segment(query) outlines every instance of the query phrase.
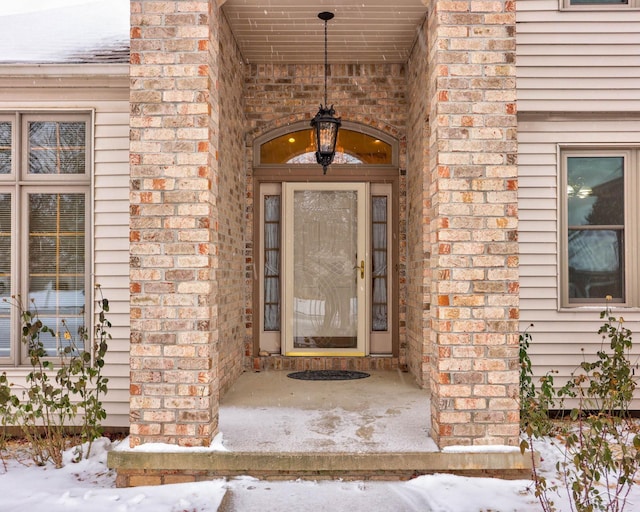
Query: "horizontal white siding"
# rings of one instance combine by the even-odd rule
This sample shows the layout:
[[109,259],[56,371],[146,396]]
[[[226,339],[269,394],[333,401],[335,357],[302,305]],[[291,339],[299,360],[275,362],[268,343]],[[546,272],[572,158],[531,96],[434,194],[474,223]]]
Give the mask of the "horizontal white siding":
[[560,11],[558,0],[526,0],[516,2],[517,16],[516,38],[518,111],[640,111],[640,10],[618,9],[590,11]]
[[[128,155],[129,133],[129,77],[123,73],[98,76],[105,68],[96,67],[97,75],[82,78],[70,67],[52,67],[49,73],[39,69],[34,75],[22,77],[14,71],[0,68],[0,109],[31,110],[48,110],[81,109],[95,111],[94,139],[93,242],[93,281],[101,286],[104,297],[109,300],[110,310],[108,317],[113,326],[110,331],[113,338],[110,342],[104,373],[109,378],[108,391],[104,401],[108,416],[103,425],[113,427],[127,427],[129,423],[129,204],[129,172]],[[17,384],[25,376],[25,368],[1,368]]]
[[106,423],[110,426],[128,427],[129,423],[129,206],[128,198],[129,188],[128,144],[129,140],[128,79],[122,100],[118,101],[101,102],[96,105],[95,125],[94,206],[94,261],[95,282],[101,286],[104,297],[108,298],[110,307],[109,318],[113,326],[111,331],[113,337],[108,354],[106,364],[109,380],[109,391],[105,400],[108,415]]
[[[540,377],[550,371],[557,371],[556,381],[563,383],[583,360],[583,353],[592,360],[601,343],[601,337],[597,332],[601,324],[599,307],[587,307],[568,310],[559,310],[558,274],[559,270],[558,243],[558,166],[557,162],[558,144],[625,144],[640,146],[640,115],[551,115],[532,115],[520,114],[518,127],[519,147],[519,222],[521,331],[528,327],[533,339],[530,352],[536,376]],[[615,314],[624,316],[626,326],[640,335],[640,309],[615,310]],[[640,340],[636,340],[635,353],[640,355]],[[640,395],[633,408],[640,409]]]

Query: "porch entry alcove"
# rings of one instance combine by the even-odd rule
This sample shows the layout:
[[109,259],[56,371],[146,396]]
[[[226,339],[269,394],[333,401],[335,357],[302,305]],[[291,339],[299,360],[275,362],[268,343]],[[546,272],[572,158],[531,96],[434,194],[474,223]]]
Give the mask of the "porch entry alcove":
[[[399,177],[397,141],[380,131],[353,123],[345,122],[339,133],[335,159],[325,175],[316,163],[312,131],[307,123],[300,123],[271,132],[257,139],[254,144],[254,276],[254,325],[253,352],[259,367],[269,367],[269,360],[277,359],[283,369],[301,369],[293,358],[312,357],[316,366],[331,368],[334,363],[356,368],[380,367],[371,358],[384,358],[388,368],[397,367],[399,352],[398,330],[399,278]],[[366,362],[348,364],[344,358],[365,358]]]
[[[353,425],[346,407],[365,402],[362,389],[332,391],[323,383],[295,382],[276,370],[342,369],[370,371],[372,378],[352,382],[375,394],[375,407],[389,386],[373,387],[374,378],[416,382],[415,389],[431,400],[411,411],[410,420],[424,420],[415,432],[441,449],[437,463],[428,466],[423,452],[412,458],[388,445],[379,452],[403,471],[522,467],[527,462],[518,451],[497,454],[444,452],[452,445],[504,445],[517,450],[519,428],[517,392],[519,303],[517,125],[515,66],[515,10],[513,2],[472,3],[469,12],[458,13],[459,4],[437,0],[402,0],[394,10],[379,3],[366,8],[353,1],[329,2],[321,7],[337,11],[329,51],[319,52],[323,29],[314,2],[286,0],[288,16],[258,0],[163,2],[147,0],[132,3],[130,86],[129,280],[130,302],[130,451],[112,458],[122,485],[167,483],[175,477],[196,479],[222,474],[233,460],[235,474],[339,475],[346,468],[379,477],[382,459],[345,451],[339,461],[321,445],[309,457],[281,456],[278,443],[260,459],[239,452],[195,454],[150,454],[137,447],[162,442],[182,447],[209,446],[217,434],[254,441],[254,435],[241,429],[249,423],[273,440],[289,446],[289,419],[309,418],[308,408],[281,420],[288,437],[275,435],[256,415],[275,388],[275,406],[311,387],[301,403],[327,408],[325,418],[307,426],[305,434],[320,426]],[[310,124],[322,91],[328,91],[342,122],[337,158],[324,175],[310,148]],[[233,395],[256,400],[236,429],[230,424]],[[376,433],[367,411],[358,440]],[[384,411],[394,411],[403,390],[395,388]],[[269,378],[283,378],[282,388],[270,387]],[[406,439],[396,428],[384,439]],[[343,411],[335,412],[338,397],[347,401]]]

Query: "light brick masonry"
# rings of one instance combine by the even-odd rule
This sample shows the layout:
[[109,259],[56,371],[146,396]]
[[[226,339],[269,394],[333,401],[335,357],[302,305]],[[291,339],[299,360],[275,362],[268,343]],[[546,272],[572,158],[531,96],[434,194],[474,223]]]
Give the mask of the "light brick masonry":
[[218,113],[216,51],[218,44],[216,27],[216,2],[152,1],[131,1],[131,135],[130,152],[131,174],[131,222],[130,241],[131,263],[131,402],[130,441],[132,446],[147,442],[166,442],[181,445],[208,445],[217,428],[218,390],[218,340],[215,275],[219,263],[216,257],[217,221],[215,189],[217,171]]
[[518,303],[517,194],[515,88],[515,1],[436,1],[431,3],[428,16],[430,159],[425,179],[429,192],[425,222],[429,221],[431,304],[430,314],[432,417],[432,435],[440,447],[462,444],[516,444],[518,439]]

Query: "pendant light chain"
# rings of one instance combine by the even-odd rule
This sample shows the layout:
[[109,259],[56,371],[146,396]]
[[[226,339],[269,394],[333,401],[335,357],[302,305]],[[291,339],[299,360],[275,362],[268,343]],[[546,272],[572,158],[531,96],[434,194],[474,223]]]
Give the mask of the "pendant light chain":
[[327,94],[327,85],[328,65],[328,61],[327,38],[327,30],[328,20],[324,19],[324,37],[325,41],[324,56],[325,61],[324,68],[324,105],[326,106],[328,105]]

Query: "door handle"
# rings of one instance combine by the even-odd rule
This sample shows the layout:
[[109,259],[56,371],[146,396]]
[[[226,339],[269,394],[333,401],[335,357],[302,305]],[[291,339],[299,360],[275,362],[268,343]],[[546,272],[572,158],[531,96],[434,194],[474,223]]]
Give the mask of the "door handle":
[[365,275],[365,264],[364,260],[361,260],[360,265],[360,273],[361,279],[364,279]]

